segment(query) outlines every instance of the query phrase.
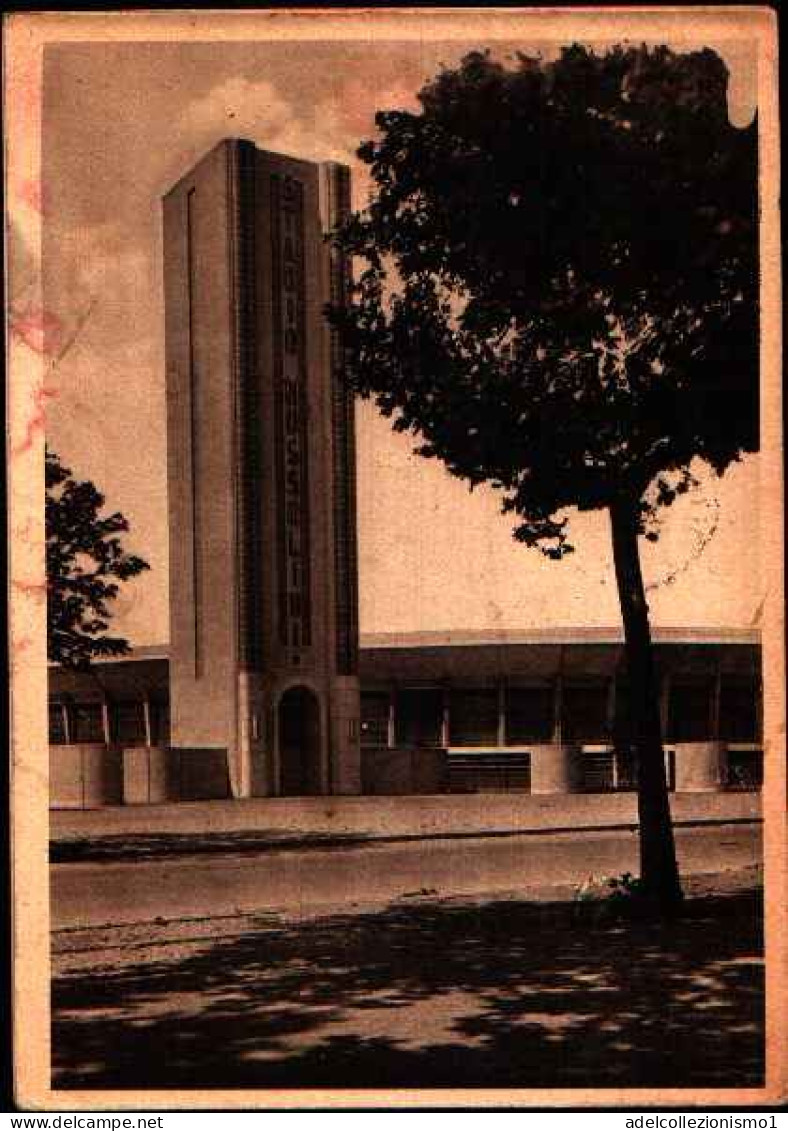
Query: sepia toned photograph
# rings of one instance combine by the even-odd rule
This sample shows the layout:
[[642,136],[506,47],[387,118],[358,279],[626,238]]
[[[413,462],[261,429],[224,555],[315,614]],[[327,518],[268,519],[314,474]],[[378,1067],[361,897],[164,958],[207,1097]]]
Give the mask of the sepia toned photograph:
[[322,1106],[776,1103],[785,1098],[785,728],[776,26],[766,8],[543,12],[539,9],[104,13],[13,16],[6,25],[9,420],[16,1079],[19,1103],[29,1107]]

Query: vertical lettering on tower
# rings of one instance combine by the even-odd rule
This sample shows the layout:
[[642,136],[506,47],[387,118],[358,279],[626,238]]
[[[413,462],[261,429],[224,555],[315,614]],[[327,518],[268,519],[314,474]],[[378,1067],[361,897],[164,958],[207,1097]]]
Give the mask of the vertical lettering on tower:
[[232,331],[232,382],[235,440],[234,480],[237,501],[235,534],[239,584],[238,601],[238,658],[245,670],[262,670],[263,660],[262,603],[263,599],[262,472],[262,435],[260,379],[258,368],[257,306],[257,223],[256,151],[251,143],[240,141],[232,145],[228,167],[228,195],[231,230],[229,253],[233,320]]
[[291,177],[274,175],[271,179],[273,298],[273,348],[275,381],[278,508],[279,639],[286,652],[288,662],[295,666],[301,663],[301,650],[311,645],[310,553],[305,334],[304,206],[302,184]]

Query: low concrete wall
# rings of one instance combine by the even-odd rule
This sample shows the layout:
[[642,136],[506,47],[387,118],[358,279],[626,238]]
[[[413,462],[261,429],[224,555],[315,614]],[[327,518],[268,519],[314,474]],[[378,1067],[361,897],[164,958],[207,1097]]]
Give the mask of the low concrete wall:
[[50,781],[50,805],[54,808],[68,808],[81,809],[120,804],[123,796],[123,773],[121,748],[114,746],[107,746],[100,742],[49,746]]
[[[296,830],[304,834],[315,833],[343,835],[396,836],[465,835],[551,829],[582,829],[637,823],[637,796],[626,794],[518,795],[467,795],[356,797],[259,798],[212,804],[180,803],[141,808],[134,806],[109,808],[87,812],[52,812],[50,820],[52,838],[64,840],[94,835],[227,832],[264,830]],[[736,821],[760,819],[762,798],[757,792],[671,794],[670,805],[674,821]]]
[[720,789],[726,779],[727,757],[727,744],[717,741],[693,742],[675,743],[675,788],[677,792],[714,792]]
[[167,749],[162,747],[136,747],[123,749],[123,803],[127,805],[142,804],[155,804],[178,799],[178,783],[173,771],[175,767]]
[[532,744],[530,749],[531,781],[531,790],[532,794],[563,795],[581,791],[583,782],[582,755],[581,747],[576,744],[549,743],[551,744]]
[[50,809],[86,809],[106,806],[162,804],[168,802],[230,799],[231,792],[226,751],[218,749],[175,749],[159,747],[132,747],[106,746],[103,742],[50,746]]
[[367,748],[362,751],[362,792],[366,795],[388,796],[430,794],[442,793],[446,789],[447,777],[446,750],[434,748]]

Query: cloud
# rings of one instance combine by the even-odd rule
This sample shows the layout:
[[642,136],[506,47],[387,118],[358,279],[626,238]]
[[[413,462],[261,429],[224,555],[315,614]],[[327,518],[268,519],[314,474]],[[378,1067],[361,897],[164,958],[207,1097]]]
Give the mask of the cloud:
[[[289,49],[286,57],[254,43],[233,47],[209,44],[101,47],[69,45],[51,78],[44,151],[46,311],[59,319],[48,328],[73,344],[48,379],[47,426],[67,462],[99,484],[132,522],[134,544],[155,566],[129,590],[126,621],[138,641],[166,638],[166,468],[160,197],[200,158],[225,137],[246,137],[262,148],[313,160],[339,160],[352,166],[355,206],[364,205],[369,173],[354,157],[360,141],[375,136],[374,111],[417,108],[416,93],[444,61],[450,66],[470,44],[379,44]],[[395,437],[369,404],[359,417],[362,613],[364,630],[445,626],[482,627],[503,618],[508,624],[617,619],[606,527],[598,515],[574,519],[581,562],[561,568],[517,547],[496,500],[481,493],[470,499],[464,485],[447,480],[440,467],[411,457],[408,437]],[[694,619],[749,623],[757,585],[757,523],[751,499],[757,492],[757,477],[736,468],[719,486],[724,523],[702,552],[692,557],[691,524],[667,522],[664,538],[643,556],[650,581],[690,559],[675,584],[657,586],[650,595],[657,623],[676,623],[683,601]],[[726,51],[738,102],[746,103],[755,65],[743,47],[738,59]],[[10,248],[13,283],[30,276],[30,249],[19,237]],[[35,211],[34,185],[17,188],[21,219]],[[24,305],[24,333],[38,334],[38,324]],[[462,575],[462,600],[444,579]],[[705,511],[698,511],[697,532],[702,535]],[[413,529],[430,532],[414,540]]]
[[267,80],[255,81],[234,75],[187,105],[179,116],[176,129],[178,133],[189,137],[194,145],[236,135],[253,137],[278,136],[291,130],[295,121],[290,103]]
[[310,115],[299,114],[289,100],[272,84],[265,80],[253,80],[243,77],[232,77],[217,85],[185,107],[173,127],[177,140],[179,171],[176,176],[217,143],[227,137],[241,137],[251,141],[261,148],[290,154],[310,160],[346,160],[349,155],[348,139],[332,128],[315,131]]

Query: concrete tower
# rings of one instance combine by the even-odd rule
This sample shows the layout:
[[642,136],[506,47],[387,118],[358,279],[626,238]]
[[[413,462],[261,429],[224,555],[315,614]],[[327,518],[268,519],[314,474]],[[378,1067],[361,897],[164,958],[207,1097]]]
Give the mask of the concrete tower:
[[324,317],[324,304],[343,300],[347,268],[323,240],[349,208],[349,169],[337,164],[316,164],[262,151],[246,140],[225,140],[204,157],[164,198],[164,252],[166,323],[171,634],[171,742],[186,755],[195,773],[215,774],[217,765],[226,767],[233,796],[358,793],[360,788],[356,527],[353,401],[343,384],[338,344]]

